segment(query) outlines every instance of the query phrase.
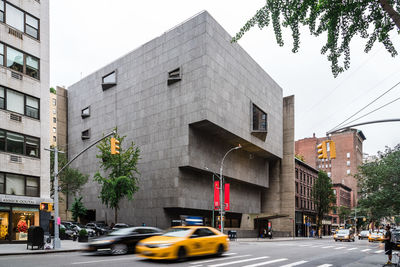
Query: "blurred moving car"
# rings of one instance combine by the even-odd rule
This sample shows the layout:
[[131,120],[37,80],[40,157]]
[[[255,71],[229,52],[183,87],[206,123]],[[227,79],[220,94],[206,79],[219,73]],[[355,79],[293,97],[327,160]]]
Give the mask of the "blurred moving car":
[[350,242],[351,241],[355,242],[355,237],[353,231],[349,229],[342,229],[338,231],[333,236],[335,241],[345,241],[345,240]]
[[97,222],[91,222],[86,224],[85,228],[89,228],[94,230],[97,236],[102,235],[103,235],[109,232],[109,228],[103,223]]
[[364,230],[359,233],[358,238],[359,240],[368,239],[368,238],[370,234],[368,230]]
[[376,241],[380,242],[383,242],[384,234],[383,232],[372,232],[368,238],[369,243],[370,242],[374,242]]
[[114,231],[103,237],[95,239],[88,244],[88,251],[94,251],[101,250],[105,249],[110,250],[113,255],[118,255],[125,254],[129,252],[135,252],[135,247],[138,241],[153,236],[162,234],[162,230],[152,227],[131,227],[127,228],[122,228]]
[[163,235],[151,237],[143,240],[138,243],[136,248],[136,252],[139,256],[147,258],[164,260],[168,259],[179,260],[183,260],[188,257],[212,254],[221,255],[229,249],[229,241],[227,235],[226,235],[211,227],[199,226],[177,226],[166,231]]
[[119,229],[131,227],[127,224],[123,223],[117,223],[117,225],[116,223],[112,229],[114,231]]

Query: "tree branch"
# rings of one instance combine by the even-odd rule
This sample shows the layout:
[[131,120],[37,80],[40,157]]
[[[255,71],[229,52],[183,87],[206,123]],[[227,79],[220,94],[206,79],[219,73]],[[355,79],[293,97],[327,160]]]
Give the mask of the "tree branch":
[[379,0],[379,2],[384,11],[386,12],[393,21],[399,30],[400,30],[400,14],[396,12],[396,11],[389,2],[388,0]]

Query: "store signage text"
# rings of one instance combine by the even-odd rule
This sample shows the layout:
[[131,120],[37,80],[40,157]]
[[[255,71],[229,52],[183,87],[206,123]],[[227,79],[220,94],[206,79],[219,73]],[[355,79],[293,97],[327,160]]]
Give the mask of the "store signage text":
[[7,203],[24,204],[32,204],[30,205],[38,204],[35,200],[19,199],[6,198],[2,198],[0,201],[0,202]]

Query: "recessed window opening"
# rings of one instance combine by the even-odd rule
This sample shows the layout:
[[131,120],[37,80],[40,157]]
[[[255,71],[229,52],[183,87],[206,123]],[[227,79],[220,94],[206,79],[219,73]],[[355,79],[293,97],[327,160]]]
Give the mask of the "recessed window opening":
[[170,85],[175,83],[179,81],[181,81],[182,77],[181,79],[181,72],[180,68],[177,68],[173,70],[168,73],[168,79],[167,84]]
[[102,89],[105,90],[106,90],[116,85],[116,71],[114,71],[102,77]]

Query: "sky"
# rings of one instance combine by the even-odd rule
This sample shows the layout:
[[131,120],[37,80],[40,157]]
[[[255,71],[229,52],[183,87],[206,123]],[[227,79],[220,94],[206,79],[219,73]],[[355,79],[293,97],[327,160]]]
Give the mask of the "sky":
[[[265,0],[205,0],[199,1],[177,0],[150,0],[146,1],[132,0],[51,0],[50,5],[50,85],[67,87],[156,37],[203,10],[207,10],[232,37],[263,5]],[[325,55],[319,53],[326,40],[324,36],[318,38],[311,36],[306,28],[301,29],[300,51],[295,54],[291,52],[292,46],[291,31],[284,29],[285,46],[281,47],[277,45],[273,31],[271,27],[261,30],[256,26],[238,42],[260,66],[282,87],[284,96],[295,95],[295,140],[310,137],[315,133],[317,137],[321,137],[400,81],[400,56],[392,58],[381,43],[376,43],[368,54],[364,53],[365,39],[354,38],[351,48],[351,68],[335,79],[331,73],[330,64]],[[400,142],[400,121],[390,123],[374,124],[356,127],[362,130],[366,138],[363,149],[365,153],[372,155],[384,150],[386,146],[393,147]],[[400,100],[355,122],[360,122],[396,118],[400,118]],[[354,119],[400,97],[400,84],[353,118]],[[400,35],[393,35],[393,42],[400,54]]]

